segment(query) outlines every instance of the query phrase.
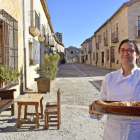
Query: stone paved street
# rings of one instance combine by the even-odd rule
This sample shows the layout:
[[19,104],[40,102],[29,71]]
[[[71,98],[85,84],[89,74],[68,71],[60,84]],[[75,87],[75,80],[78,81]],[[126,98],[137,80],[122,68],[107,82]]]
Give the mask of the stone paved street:
[[[106,117],[105,115],[102,120],[98,121],[98,120],[89,119],[88,106],[94,100],[98,99],[99,91],[92,83],[92,81],[101,81],[97,84],[101,86],[101,82],[105,74],[111,72],[111,70],[103,69],[96,67],[83,64],[75,63],[67,63],[59,66],[59,71],[56,79],[51,82],[51,92],[44,95],[43,106],[48,101],[56,101],[56,92],[58,88],[60,88],[61,94],[61,125],[59,130],[44,130],[44,120],[40,118],[40,125],[39,129],[33,124],[27,125],[23,125],[18,129],[16,128],[17,114],[17,104],[16,107],[16,115],[12,117],[10,116],[10,112],[3,112],[0,116],[0,140],[57,140],[102,140],[103,131]],[[28,111],[33,112],[34,111],[34,107],[30,106]],[[35,91],[37,91],[36,87],[36,83],[31,87]],[[23,108],[22,110],[22,118],[23,116]],[[50,129],[56,129],[55,128]]]

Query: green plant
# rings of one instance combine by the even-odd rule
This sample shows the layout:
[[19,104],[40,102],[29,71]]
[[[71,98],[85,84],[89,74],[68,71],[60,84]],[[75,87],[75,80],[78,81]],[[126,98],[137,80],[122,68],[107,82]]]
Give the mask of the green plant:
[[11,81],[20,76],[20,74],[18,70],[14,70],[13,68],[6,65],[1,65],[0,68],[0,76],[1,82],[6,81],[7,82]]
[[0,78],[1,82],[5,81],[6,78],[7,80],[7,75],[5,71],[6,71],[6,65],[1,65],[0,68]]
[[40,69],[38,66],[35,70],[37,74],[42,74],[43,72],[44,76],[45,77],[49,80],[53,80],[56,76],[57,73],[59,69],[58,68],[58,62],[60,58],[61,57],[57,54],[53,55],[51,52],[49,55],[47,54],[44,55],[43,62],[43,64]]

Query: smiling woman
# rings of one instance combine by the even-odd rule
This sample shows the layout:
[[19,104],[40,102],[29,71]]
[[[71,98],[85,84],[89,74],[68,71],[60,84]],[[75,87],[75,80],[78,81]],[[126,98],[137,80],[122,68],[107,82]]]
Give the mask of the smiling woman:
[[[120,43],[119,48],[118,50],[120,59],[122,66],[122,67],[124,71],[124,76],[130,75],[131,74],[131,70],[130,72],[129,69],[132,69],[136,64],[136,59],[138,59],[140,54],[138,46],[138,42],[136,40],[130,39],[126,39],[124,40]],[[128,74],[127,69],[129,72]]]
[[[132,39],[124,39],[120,44],[118,50],[122,68],[116,71],[110,73],[106,75],[102,83],[99,100],[104,101],[136,101],[140,102],[140,68],[137,67],[136,63],[136,59],[139,58],[139,53],[140,55],[138,44],[139,43]],[[108,115],[107,117],[107,121],[105,125],[104,135],[103,136],[103,140],[130,140],[134,139],[135,140],[139,140],[140,138],[140,119],[131,117]],[[89,111],[91,110],[95,110],[93,104],[89,105]],[[94,114],[90,114],[91,118],[95,119],[99,118]],[[103,118],[100,114],[99,119]]]

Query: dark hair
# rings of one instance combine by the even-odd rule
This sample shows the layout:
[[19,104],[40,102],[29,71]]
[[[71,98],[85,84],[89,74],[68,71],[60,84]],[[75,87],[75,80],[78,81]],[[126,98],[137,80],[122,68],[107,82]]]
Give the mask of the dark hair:
[[134,44],[134,48],[135,48],[137,54],[138,54],[139,56],[140,52],[138,45],[138,41],[137,41],[133,39],[124,39],[126,40],[122,40],[119,46],[118,51],[118,53],[120,49],[122,45],[122,44],[127,43],[133,43]]

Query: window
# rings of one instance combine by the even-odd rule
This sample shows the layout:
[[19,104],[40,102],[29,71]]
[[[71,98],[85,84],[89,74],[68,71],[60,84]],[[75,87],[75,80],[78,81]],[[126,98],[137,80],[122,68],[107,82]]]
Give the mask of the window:
[[[0,65],[5,65],[5,64],[10,67],[11,67],[15,70],[18,70],[18,22],[9,14],[3,10],[0,10],[0,16],[1,14],[0,23]],[[18,84],[18,80],[16,78],[14,81],[7,83],[6,84],[6,88],[9,88],[13,86],[14,85]]]
[[86,53],[86,60],[88,60],[88,55]]
[[106,60],[109,61],[109,50],[106,50]]
[[71,54],[73,54],[73,51],[71,51]]
[[93,52],[93,60],[95,60],[95,52]]
[[108,31],[106,29],[106,37],[108,37]]
[[98,42],[101,42],[101,35],[98,35]]
[[138,16],[138,37],[140,37],[140,16]]
[[98,53],[96,53],[96,61],[98,61]]
[[109,48],[111,49],[111,62],[113,62],[114,64],[115,60],[115,48],[113,47]]

